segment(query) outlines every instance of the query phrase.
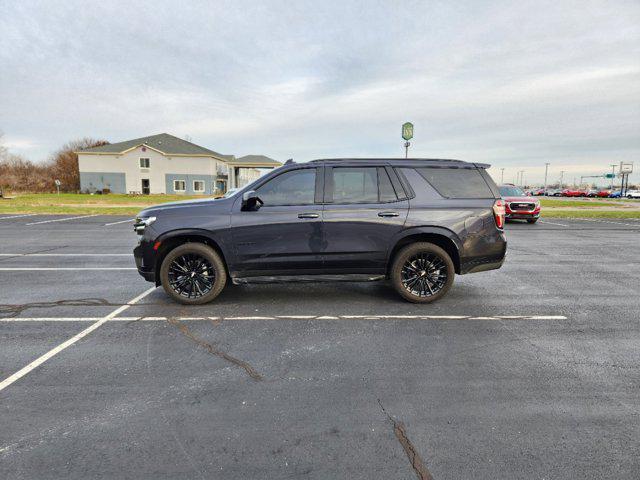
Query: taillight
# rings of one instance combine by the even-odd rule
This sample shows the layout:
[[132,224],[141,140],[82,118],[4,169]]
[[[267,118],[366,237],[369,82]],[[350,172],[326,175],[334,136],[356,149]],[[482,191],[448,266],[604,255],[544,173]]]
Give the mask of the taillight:
[[497,199],[494,203],[493,207],[494,217],[496,225],[499,229],[503,229],[505,221],[505,202],[501,199]]

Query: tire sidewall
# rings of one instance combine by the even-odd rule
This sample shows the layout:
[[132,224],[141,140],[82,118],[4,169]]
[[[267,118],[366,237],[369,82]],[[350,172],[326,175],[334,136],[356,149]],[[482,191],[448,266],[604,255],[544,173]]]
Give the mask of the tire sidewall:
[[[225,266],[219,254],[212,248],[207,245],[200,243],[185,243],[170,251],[163,260],[160,271],[160,281],[165,291],[171,298],[180,303],[190,305],[195,305],[207,303],[215,299],[221,292],[224,288],[227,278],[227,274]],[[191,299],[183,297],[173,290],[170,284],[168,276],[169,267],[175,258],[188,253],[201,255],[209,261],[215,270],[215,278],[213,288],[205,295],[201,297]]]
[[[392,284],[394,288],[404,299],[414,303],[431,303],[443,297],[449,290],[453,284],[455,275],[455,267],[452,260],[445,250],[438,246],[427,242],[416,242],[404,247],[398,252],[394,258],[390,274]],[[434,254],[441,258],[445,263],[447,267],[448,278],[442,289],[434,295],[429,297],[419,297],[408,292],[403,285],[401,275],[402,268],[408,259],[420,252]]]

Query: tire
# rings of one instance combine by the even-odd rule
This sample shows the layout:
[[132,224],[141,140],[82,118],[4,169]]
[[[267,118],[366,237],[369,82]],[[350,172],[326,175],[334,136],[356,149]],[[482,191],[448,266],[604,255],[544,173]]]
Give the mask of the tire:
[[185,243],[172,250],[163,260],[160,271],[160,280],[165,292],[174,300],[185,305],[197,305],[207,303],[215,299],[224,288],[227,280],[227,274],[225,266],[219,254],[213,248],[201,243]]
[[538,218],[534,218],[536,219],[527,219],[527,223],[531,224],[535,224],[538,220]]
[[[455,267],[449,255],[440,247],[427,242],[416,242],[403,247],[396,255],[393,261],[390,274],[392,284],[397,293],[409,302],[418,303],[431,303],[443,297],[452,286],[455,275]],[[411,284],[413,280],[410,275],[414,272],[425,279],[417,279],[417,283]],[[440,277],[442,270],[444,270],[444,278]],[[430,267],[433,274],[429,275]],[[441,267],[436,269],[431,267]],[[437,290],[433,291],[436,286]]]

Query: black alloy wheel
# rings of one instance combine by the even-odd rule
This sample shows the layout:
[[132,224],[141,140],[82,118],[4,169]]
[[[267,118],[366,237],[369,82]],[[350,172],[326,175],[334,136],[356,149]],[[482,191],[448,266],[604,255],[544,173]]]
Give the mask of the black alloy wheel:
[[413,295],[423,297],[432,296],[438,293],[445,285],[448,277],[447,268],[443,259],[433,253],[425,252],[421,252],[407,259],[402,269],[402,283],[405,289]]
[[226,268],[219,254],[212,248],[206,244],[193,242],[180,245],[167,254],[162,263],[160,271],[160,280],[166,293],[178,302],[185,304],[204,304],[216,298],[224,288],[227,278]]
[[168,276],[170,285],[176,293],[189,299],[201,297],[210,292],[213,288],[215,280],[215,272],[210,262],[201,255],[193,253],[187,253],[174,259],[169,266]]
[[434,244],[426,242],[415,242],[404,247],[395,255],[390,272],[391,282],[397,293],[410,302],[419,303],[429,303],[437,300],[446,294],[453,284],[455,273],[455,268],[451,258],[444,249]]

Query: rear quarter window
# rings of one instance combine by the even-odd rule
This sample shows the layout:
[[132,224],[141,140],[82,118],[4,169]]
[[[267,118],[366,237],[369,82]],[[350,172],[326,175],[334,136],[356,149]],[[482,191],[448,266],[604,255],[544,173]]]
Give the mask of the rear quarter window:
[[494,192],[478,169],[458,168],[432,168],[426,167],[415,169],[419,174],[436,189],[439,194],[447,198],[458,198],[462,199],[477,198],[495,198]]

